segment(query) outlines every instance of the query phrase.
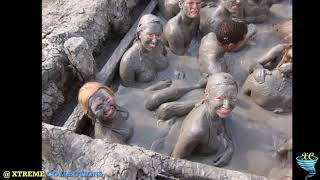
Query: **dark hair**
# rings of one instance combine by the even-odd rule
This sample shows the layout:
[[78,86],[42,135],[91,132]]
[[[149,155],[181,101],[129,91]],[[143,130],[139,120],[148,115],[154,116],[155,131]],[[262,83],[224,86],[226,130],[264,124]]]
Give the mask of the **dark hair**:
[[237,43],[243,40],[244,36],[248,31],[247,25],[243,22],[235,21],[231,19],[226,19],[219,23],[215,31],[216,37],[218,41],[224,45],[226,44],[233,43]]

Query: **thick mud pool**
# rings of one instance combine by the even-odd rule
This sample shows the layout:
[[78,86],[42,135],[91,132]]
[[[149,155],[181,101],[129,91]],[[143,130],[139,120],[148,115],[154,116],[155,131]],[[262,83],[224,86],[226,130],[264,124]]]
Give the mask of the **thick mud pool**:
[[[242,96],[239,92],[237,106],[233,111],[231,117],[226,119],[227,130],[233,141],[235,149],[233,156],[229,164],[223,168],[226,168],[266,176],[268,175],[272,168],[279,165],[278,160],[273,156],[275,153],[275,145],[278,140],[283,138],[292,136],[292,114],[276,114],[265,110],[255,104],[249,98]],[[173,54],[167,48],[170,65],[166,70],[159,72],[157,78],[152,82],[145,84],[139,84],[135,87],[129,88],[119,85],[116,95],[116,100],[119,105],[128,109],[130,113],[130,119],[134,124],[134,134],[129,143],[130,145],[143,147],[150,150],[152,144],[157,138],[162,136],[167,133],[171,126],[170,134],[174,129],[178,130],[184,117],[173,120],[158,123],[153,111],[147,110],[144,106],[145,97],[151,93],[145,90],[145,88],[161,80],[172,79],[173,81],[172,85],[179,85],[196,84],[201,77],[197,63],[197,54],[201,37],[196,37],[192,42],[187,54],[183,56],[177,56]],[[239,91],[248,74],[249,65],[257,61],[260,56],[281,41],[280,35],[274,32],[272,28],[275,25],[286,20],[291,19],[291,5],[285,4],[281,4],[271,8],[272,12],[269,19],[266,23],[257,25],[258,32],[245,48],[238,52],[226,53],[224,57],[228,65],[229,73],[233,75],[239,86]],[[204,89],[196,89],[181,97],[178,101],[193,100],[200,100]],[[189,160],[211,165],[212,159],[210,156],[201,156],[194,153]],[[167,144],[164,144],[165,149],[172,149],[178,135],[173,133]],[[167,154],[169,151],[164,150],[162,153]],[[292,161],[289,156],[289,167]]]

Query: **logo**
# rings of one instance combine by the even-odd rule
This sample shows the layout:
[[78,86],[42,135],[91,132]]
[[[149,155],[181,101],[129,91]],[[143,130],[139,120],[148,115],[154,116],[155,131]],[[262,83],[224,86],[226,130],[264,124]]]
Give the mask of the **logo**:
[[305,180],[306,180],[310,177],[314,176],[316,174],[315,165],[317,162],[318,158],[319,157],[315,156],[313,152],[309,153],[304,153],[306,152],[302,153],[302,156],[297,156],[296,159],[298,165],[303,169],[309,173],[310,174],[306,175]]

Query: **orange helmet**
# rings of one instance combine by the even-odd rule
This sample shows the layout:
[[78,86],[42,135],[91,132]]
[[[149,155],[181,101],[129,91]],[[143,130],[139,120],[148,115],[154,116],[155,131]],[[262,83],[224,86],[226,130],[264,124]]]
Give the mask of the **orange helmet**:
[[89,99],[98,89],[102,88],[106,89],[108,93],[110,93],[111,96],[114,96],[114,94],[112,90],[108,87],[105,85],[101,83],[95,82],[87,82],[80,88],[78,96],[78,101],[82,109],[85,113],[87,115],[88,115],[92,120],[94,116],[89,109],[88,104]]

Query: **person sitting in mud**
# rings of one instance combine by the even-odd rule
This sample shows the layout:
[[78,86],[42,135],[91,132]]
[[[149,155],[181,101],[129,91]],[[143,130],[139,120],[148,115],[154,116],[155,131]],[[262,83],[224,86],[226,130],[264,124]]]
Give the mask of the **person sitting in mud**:
[[244,47],[245,45],[257,31],[254,25],[253,26],[249,25],[249,29],[246,24],[242,22],[238,22],[230,19],[224,19],[218,26],[215,33],[212,32],[203,37],[200,44],[198,61],[201,73],[211,74],[219,72],[227,72],[227,68],[226,63],[223,58],[225,52],[237,51]]
[[263,23],[267,19],[269,12],[270,7],[274,4],[280,0],[221,0],[221,1],[218,7],[209,8],[206,13],[201,13],[200,24],[199,28],[202,36],[204,36],[210,32],[214,32],[218,24],[223,20],[229,18],[235,20],[244,22],[248,24],[252,23],[256,24],[257,23]]
[[165,69],[168,67],[169,63],[166,55],[167,53],[165,48],[161,42],[162,30],[163,32],[161,21],[158,17],[151,14],[145,14],[140,20],[137,29],[136,35],[136,39],[131,48],[126,51],[121,60],[119,69],[121,81],[124,86],[133,86],[137,82],[149,82],[153,80],[157,74],[157,72]]
[[113,91],[109,88],[101,83],[93,82],[87,82],[80,88],[78,98],[79,103],[82,109],[88,117],[92,120],[94,127],[94,138],[101,139],[106,139],[113,143],[126,143],[133,133],[133,127],[130,121],[128,123],[129,113],[126,109],[117,105],[114,99]]
[[[287,112],[291,110],[292,106],[292,49],[291,45],[284,44],[280,44],[271,49],[259,62],[252,74],[249,75],[244,84],[242,88],[242,93],[246,95],[251,97],[255,103],[268,110],[278,113]],[[280,61],[275,68],[273,68],[277,59],[281,59]]]
[[182,123],[178,139],[171,156],[178,158],[186,158],[193,152],[197,152],[206,155],[214,155],[213,165],[218,166],[225,166],[230,160],[233,153],[233,145],[232,141],[226,132],[224,118],[228,117],[235,106],[237,97],[238,87],[236,82],[233,77],[229,74],[221,72],[213,75],[209,77],[205,91],[204,99],[194,107],[192,111],[185,118]]
[[184,55],[188,48],[191,42],[193,37],[198,30],[199,20],[199,14],[202,2],[201,0],[179,0],[180,12],[174,17],[170,19],[167,23],[164,28],[164,41],[165,45],[169,47],[172,52],[177,55]]
[[[159,3],[159,9],[162,14],[166,19],[170,19],[179,13],[180,10],[179,5],[179,0],[160,0]],[[217,4],[217,2],[215,2],[219,0],[202,0],[202,7],[207,6],[212,6],[213,4]]]

